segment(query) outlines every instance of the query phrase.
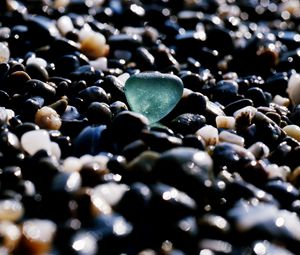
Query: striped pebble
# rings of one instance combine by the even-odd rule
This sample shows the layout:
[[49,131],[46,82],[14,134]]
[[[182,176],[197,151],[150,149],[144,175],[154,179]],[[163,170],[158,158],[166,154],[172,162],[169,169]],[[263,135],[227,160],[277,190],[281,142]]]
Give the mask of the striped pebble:
[[217,116],[216,119],[216,124],[217,128],[230,129],[235,129],[235,118],[230,116]]
[[207,146],[211,145],[215,145],[219,142],[218,129],[210,125],[207,125],[203,127],[196,132],[196,135],[201,137],[205,142]]

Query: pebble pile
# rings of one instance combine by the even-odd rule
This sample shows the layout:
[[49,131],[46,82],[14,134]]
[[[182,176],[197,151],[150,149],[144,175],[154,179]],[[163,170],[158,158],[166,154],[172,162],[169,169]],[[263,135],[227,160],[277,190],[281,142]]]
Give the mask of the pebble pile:
[[0,254],[11,255],[221,255],[229,254],[252,255],[298,255],[300,248],[300,9],[299,0],[38,0],[0,0]]

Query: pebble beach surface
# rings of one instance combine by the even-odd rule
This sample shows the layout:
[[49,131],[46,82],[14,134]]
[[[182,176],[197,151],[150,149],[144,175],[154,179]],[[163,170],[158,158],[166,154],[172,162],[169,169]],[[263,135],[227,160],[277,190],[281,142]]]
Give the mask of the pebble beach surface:
[[298,255],[300,248],[300,4],[297,0],[30,0],[0,0],[0,255],[226,255]]

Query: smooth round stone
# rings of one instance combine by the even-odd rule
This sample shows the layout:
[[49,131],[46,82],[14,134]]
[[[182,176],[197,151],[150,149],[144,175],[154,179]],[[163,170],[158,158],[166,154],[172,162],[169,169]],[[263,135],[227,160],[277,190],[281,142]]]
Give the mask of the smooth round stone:
[[35,123],[41,128],[43,128],[53,130],[58,130],[61,126],[61,120],[59,116],[55,110],[47,106],[44,106],[36,112],[35,117]]
[[298,141],[300,141],[300,127],[296,125],[288,125],[284,127],[283,130],[284,131],[290,136]]
[[51,247],[51,246],[56,230],[57,227],[55,223],[49,220],[43,219],[29,219],[24,222],[22,226],[22,231],[23,237],[22,248],[27,251],[31,254],[47,254]]
[[110,206],[115,206],[121,199],[125,192],[129,190],[129,187],[125,184],[119,184],[112,182],[109,183],[101,184],[95,187],[94,188],[92,192],[95,193],[99,194]]
[[0,201],[0,220],[3,221],[18,221],[22,217],[24,213],[24,209],[22,204],[20,201],[12,199],[5,199]]
[[51,145],[50,137],[47,131],[45,130],[35,130],[27,132],[21,137],[21,144],[24,150],[30,154],[31,155],[35,154],[39,150],[43,149],[49,152],[52,150]]
[[300,74],[296,73],[292,74],[288,82],[288,85],[286,91],[290,99],[294,105],[296,105],[300,103],[300,92],[299,94],[300,88]]
[[211,125],[207,125],[203,127],[196,131],[196,135],[201,137],[205,142],[207,146],[210,145],[216,145],[219,141],[218,131],[217,128],[216,128]]
[[2,240],[2,246],[6,247],[8,250],[8,251],[12,252],[17,246],[21,236],[21,232],[18,226],[9,221],[1,221],[0,226],[0,236]]
[[8,62],[8,61],[10,57],[10,53],[9,49],[6,44],[0,42],[0,63],[4,63]]
[[91,33],[87,36],[81,41],[81,50],[85,55],[91,59],[96,59],[100,57],[103,57],[107,55],[109,51],[109,48],[107,44],[106,45],[106,40],[104,36],[103,35],[99,33],[94,32],[92,33]]
[[171,74],[164,74],[157,72],[147,72],[134,75],[127,80],[125,84],[125,94],[129,105],[133,111],[137,112],[142,114],[148,118],[150,123],[154,123],[159,121],[171,111],[176,105],[179,101],[182,95],[183,91],[183,84],[181,80],[176,76]]

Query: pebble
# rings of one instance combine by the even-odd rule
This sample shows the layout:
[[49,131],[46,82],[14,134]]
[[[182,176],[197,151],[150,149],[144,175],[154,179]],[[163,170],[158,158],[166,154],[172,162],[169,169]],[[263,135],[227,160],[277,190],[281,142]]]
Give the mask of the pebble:
[[[20,141],[22,147],[25,151],[31,155],[35,154],[37,151],[42,150],[42,149],[48,151],[50,154],[51,150],[51,144],[50,137],[47,131],[45,130],[39,129],[41,130],[37,130],[29,131],[23,134]],[[32,141],[37,141],[33,143]]]
[[222,142],[226,142],[233,143],[239,145],[243,147],[244,145],[244,138],[235,134],[224,130],[225,131],[220,132],[219,137],[219,141]]
[[217,128],[230,129],[235,129],[235,118],[230,116],[217,116],[216,119],[216,126]]
[[286,132],[287,135],[297,140],[298,141],[300,141],[300,127],[296,125],[289,125],[285,126],[282,130]]
[[54,109],[46,106],[44,106],[36,112],[35,117],[35,123],[42,129],[56,130],[60,129],[61,125],[61,121],[60,117]]
[[13,223],[9,221],[2,221],[0,224],[0,235],[3,240],[2,246],[4,246],[8,251],[9,252],[13,252],[17,247],[20,240],[21,235],[21,231],[18,225],[16,225]]
[[101,57],[105,57],[108,53],[109,51],[109,47],[106,43],[106,39],[105,38],[102,34],[94,32],[92,33],[91,33],[87,36],[82,39],[81,38],[81,43],[80,48],[83,53],[88,57],[91,59],[96,59]]
[[197,130],[195,134],[198,136],[202,136],[200,137],[205,141],[206,145],[207,146],[212,145],[216,145],[219,141],[219,137],[218,130],[214,127],[210,125],[207,125]]
[[9,221],[16,222],[22,218],[24,214],[24,208],[21,202],[16,200],[10,199],[1,199],[0,202],[0,217],[1,221]]
[[140,113],[144,115],[149,119],[150,123],[154,123],[158,121],[168,114],[176,105],[179,101],[182,95],[183,91],[183,84],[181,80],[177,77],[173,75],[169,74],[163,74],[156,72],[152,73],[148,72],[146,73],[142,73],[132,76],[126,81],[125,86],[125,93],[128,103],[133,111]]
[[21,247],[23,248],[24,252],[28,252],[32,254],[37,254],[46,253],[50,251],[52,242],[54,238],[55,232],[57,227],[56,224],[49,220],[41,219],[29,219],[24,221],[22,225],[22,240]]
[[0,2],[0,173],[0,254],[162,254],[166,255],[203,254],[298,254],[300,241],[299,228],[300,203],[299,192],[300,141],[299,137],[300,113],[298,88],[300,71],[299,34],[299,5],[298,1],[200,1],[192,0],[170,1],[37,0],[33,1],[4,0]]
[[6,44],[5,45],[2,41],[0,44],[0,63],[7,63],[10,57],[10,51]]
[[300,98],[297,96],[299,95],[298,91],[300,84],[300,75],[297,73],[295,73],[290,76],[290,77],[286,91],[289,97],[289,98],[294,105],[296,105],[300,103]]
[[68,32],[73,31],[74,28],[73,23],[70,17],[68,16],[62,16],[57,20],[57,24],[56,25],[58,29],[63,36],[65,36]]

